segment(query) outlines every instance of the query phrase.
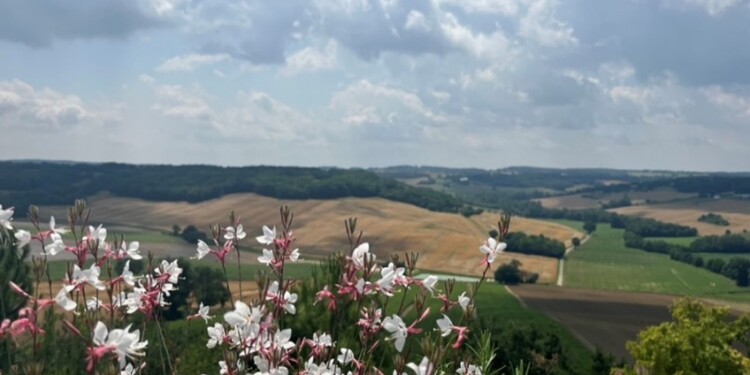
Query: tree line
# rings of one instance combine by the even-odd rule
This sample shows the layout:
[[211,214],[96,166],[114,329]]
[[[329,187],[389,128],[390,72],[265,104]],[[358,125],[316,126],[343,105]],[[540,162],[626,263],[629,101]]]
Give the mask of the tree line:
[[224,167],[201,165],[133,165],[114,163],[93,164],[85,163],[17,162],[0,162],[0,200],[5,205],[14,206],[22,213],[30,205],[55,205],[66,204],[82,196],[91,196],[105,191],[118,196],[157,201],[176,201],[199,202],[234,193],[252,193],[280,199],[332,199],[346,197],[378,197],[415,205],[429,210],[443,212],[459,212],[468,216],[482,212],[465,205],[462,200],[445,193],[423,188],[413,187],[389,178],[383,178],[370,171],[358,169],[317,168],[260,166],[246,167]]

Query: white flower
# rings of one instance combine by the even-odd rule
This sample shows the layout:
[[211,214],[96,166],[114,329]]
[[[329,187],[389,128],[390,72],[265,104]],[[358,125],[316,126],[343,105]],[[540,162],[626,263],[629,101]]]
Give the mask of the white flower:
[[126,367],[122,370],[120,371],[120,375],[136,375],[138,369],[133,367],[133,365],[129,363],[128,363]]
[[375,283],[380,287],[380,289],[385,295],[389,296],[393,296],[393,292],[394,284],[399,284],[403,285],[405,283],[406,279],[404,275],[405,270],[403,267],[395,268],[395,265],[391,262],[388,266],[381,269],[382,278]]
[[45,246],[44,250],[47,255],[51,255],[53,256],[57,254],[65,249],[65,244],[63,243],[61,235],[57,233],[52,233],[50,239],[51,237],[52,243]]
[[226,336],[225,330],[223,325],[219,323],[215,323],[214,327],[207,327],[207,331],[208,333],[209,339],[206,346],[210,349],[215,347],[223,342]]
[[213,316],[208,315],[209,311],[209,306],[204,306],[202,302],[201,301],[200,306],[197,315],[198,316],[202,318],[203,318],[207,325],[208,319],[213,319]]
[[13,228],[11,224],[13,213],[14,215],[14,208],[9,208],[4,210],[2,209],[2,205],[0,205],[0,226],[2,226],[9,230],[12,230]]
[[434,294],[434,288],[438,280],[437,276],[433,275],[430,275],[422,281],[422,286],[426,289],[432,294]]
[[289,257],[289,259],[293,262],[297,262],[300,256],[299,249],[297,248],[293,250]]
[[87,310],[92,311],[97,311],[102,305],[102,301],[95,297],[91,297],[86,301],[86,306]]
[[49,225],[50,229],[53,233],[62,234],[66,233],[69,231],[68,230],[63,228],[61,229],[56,228],[56,222],[54,216],[51,216],[50,219]]
[[416,375],[429,375],[433,372],[434,366],[430,362],[427,357],[423,357],[423,358],[419,365],[412,363],[408,363],[407,366],[414,371]]
[[[298,297],[296,293],[289,293],[288,291],[284,291],[283,298],[280,298],[280,303],[283,308],[290,314],[296,314],[296,308],[293,304],[297,302]],[[279,299],[279,283],[276,281],[274,281],[269,288],[267,292],[267,299]]]
[[248,305],[239,300],[235,302],[235,310],[227,313],[224,316],[224,320],[231,326],[245,326],[258,325],[262,316],[262,312],[259,308],[255,307],[250,308]]
[[309,375],[343,375],[343,372],[339,370],[335,363],[333,359],[327,363],[316,364],[313,357],[310,357],[306,363],[305,361],[305,373]]
[[502,253],[507,246],[507,244],[502,242],[498,242],[493,238],[491,237],[487,239],[484,245],[479,248],[482,253],[486,254],[488,263],[492,263],[498,255]]
[[174,284],[178,283],[179,279],[179,275],[184,271],[178,265],[177,260],[175,260],[171,263],[165,260],[162,260],[160,267],[154,270],[157,275],[167,274],[169,275],[168,282]]
[[482,375],[481,369],[478,367],[474,365],[469,364],[462,361],[459,367],[456,371],[457,374],[462,375]]
[[99,280],[100,268],[93,263],[90,268],[86,270],[81,270],[76,263],[74,267],[71,280],[66,276],[67,284],[64,288],[69,292],[84,284],[88,284],[99,290],[104,290],[105,286],[101,280]]
[[64,286],[56,296],[55,299],[56,303],[63,309],[67,311],[71,311],[75,309],[77,305],[77,303],[70,299],[68,292]]
[[312,340],[313,342],[316,346],[326,347],[330,347],[333,345],[332,338],[331,336],[325,333],[323,333],[320,335],[314,332]]
[[291,341],[292,333],[292,329],[283,329],[285,330],[277,331],[274,335],[274,342],[277,346],[279,348],[287,351],[290,350],[296,346],[294,342]]
[[129,244],[126,247],[126,243],[123,241],[121,245],[121,251],[126,253],[131,259],[138,260],[142,259],[142,257],[139,252],[139,245],[140,245],[138,241],[134,241]]
[[246,237],[246,233],[244,231],[243,225],[241,224],[236,227],[237,228],[230,226],[225,229],[225,233],[224,238],[227,240],[231,240],[236,238],[237,240],[241,240],[245,238]]
[[92,227],[94,226],[89,226],[89,234],[83,237],[83,241],[94,241],[98,242],[99,249],[103,249],[106,245],[107,229],[100,224],[97,228]]
[[197,249],[197,253],[198,253],[196,257],[192,257],[192,259],[201,259],[210,253],[211,251],[209,247],[204,241],[200,240],[198,240]]
[[256,240],[260,243],[265,245],[269,245],[273,243],[276,238],[276,228],[270,229],[266,226],[263,226],[263,235],[261,236],[256,237]]
[[31,240],[31,236],[30,232],[23,230],[18,230],[16,231],[14,235],[17,241],[17,245],[20,249],[21,248],[27,245]]
[[127,260],[123,268],[122,274],[121,276],[123,281],[127,284],[131,286],[135,286],[135,281],[133,273],[129,268],[129,264],[130,260]]
[[264,248],[262,251],[264,255],[257,257],[258,260],[261,264],[270,265],[275,259],[273,251]]
[[114,329],[108,332],[107,327],[100,321],[95,325],[93,340],[94,344],[100,347],[105,346],[113,349],[118,358],[120,365],[120,369],[124,369],[126,364],[126,358],[131,358],[144,355],[143,351],[146,347],[149,341],[140,341],[139,329],[129,333],[130,325],[123,329]]
[[223,361],[219,361],[220,371],[220,375],[222,375],[229,374],[229,370],[227,365],[225,361],[221,360]]
[[288,370],[285,366],[281,366],[274,368],[272,368],[269,362],[264,358],[256,355],[253,359],[255,364],[258,369],[259,370],[253,374],[256,375],[288,375]]
[[451,332],[453,327],[453,323],[447,315],[443,314],[443,318],[437,320],[436,322],[438,326],[438,330],[442,331],[441,332],[441,336],[445,337],[449,335]]
[[383,321],[383,328],[392,334],[389,340],[393,340],[396,348],[398,352],[402,352],[405,342],[406,338],[408,334],[408,329],[403,321],[400,316],[395,314],[390,317],[386,317]]
[[345,365],[346,365],[351,362],[354,358],[354,354],[352,350],[345,348],[340,349],[341,353],[341,354],[337,356],[337,360],[340,364]]
[[374,254],[370,253],[369,247],[369,243],[362,243],[353,250],[352,256],[352,260],[356,268],[360,270],[364,268],[367,263],[372,261],[376,258]]
[[470,299],[467,295],[466,297],[466,292],[463,292],[458,298],[458,302],[461,307],[465,312],[470,302]]

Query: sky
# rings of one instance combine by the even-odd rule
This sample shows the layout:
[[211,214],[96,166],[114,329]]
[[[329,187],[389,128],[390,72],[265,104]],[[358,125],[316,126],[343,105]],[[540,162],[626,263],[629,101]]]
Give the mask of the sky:
[[0,159],[45,159],[159,164],[280,165],[370,167],[409,164],[493,169],[517,165],[575,168],[592,167],[718,171],[750,170],[750,0],[320,0],[249,1],[227,0],[26,0],[0,2]]

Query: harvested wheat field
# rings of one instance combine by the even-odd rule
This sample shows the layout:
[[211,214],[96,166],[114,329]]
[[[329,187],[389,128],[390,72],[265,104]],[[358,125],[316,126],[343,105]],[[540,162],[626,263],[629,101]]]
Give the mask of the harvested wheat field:
[[[744,230],[750,230],[750,201],[722,199],[720,200],[693,200],[677,203],[642,206],[635,206],[619,208],[612,211],[625,215],[646,217],[666,222],[693,227],[697,229],[700,235],[722,235],[728,229],[735,233],[740,233]],[[697,221],[700,216],[709,212],[718,213],[730,222],[730,226],[719,226]]]
[[[358,217],[358,229],[364,230],[364,238],[381,260],[395,253],[402,254],[407,250],[421,253],[419,268],[454,274],[479,275],[480,254],[478,248],[486,238],[488,231],[495,227],[498,216],[488,213],[468,219],[460,215],[433,212],[410,205],[377,198],[350,198],[334,200],[281,200],[250,194],[236,194],[199,203],[173,202],[152,202],[136,199],[107,196],[102,195],[89,199],[89,206],[93,211],[92,221],[157,229],[169,231],[174,223],[184,227],[191,224],[203,229],[216,222],[224,222],[229,211],[234,210],[240,216],[249,235],[245,242],[250,246],[257,246],[252,239],[263,225],[273,225],[279,222],[278,208],[286,203],[295,213],[294,233],[303,256],[323,256],[333,252],[349,250],[343,225],[345,218]],[[558,224],[514,217],[511,230],[521,230],[531,234],[541,234],[567,242],[580,233]],[[540,282],[553,283],[556,279],[557,259],[509,253],[500,260],[515,258],[521,261],[525,270],[540,273]],[[41,211],[65,218],[63,207],[45,207]],[[185,256],[193,255],[194,249],[185,249],[183,245],[179,251],[185,252]]]

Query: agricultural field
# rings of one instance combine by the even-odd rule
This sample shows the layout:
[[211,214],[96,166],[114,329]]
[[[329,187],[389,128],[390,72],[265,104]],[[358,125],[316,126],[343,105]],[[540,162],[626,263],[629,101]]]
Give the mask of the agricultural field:
[[667,255],[650,253],[640,250],[626,248],[622,239],[623,229],[612,229],[609,225],[600,224],[589,240],[579,248],[568,256],[565,273],[565,285],[570,287],[609,290],[641,292],[702,297],[720,300],[750,302],[750,289],[739,288],[729,279],[711,272],[669,259]]
[[667,307],[672,304],[674,297],[653,294],[633,293],[540,286],[523,285],[511,288],[530,308],[545,314],[563,324],[582,342],[591,349],[600,348],[605,352],[613,354],[617,358],[631,359],[625,347],[626,342],[637,338],[637,333],[650,326],[659,324],[671,318]]
[[[278,208],[286,203],[295,212],[294,233],[303,258],[310,260],[322,257],[337,251],[349,251],[343,224],[348,217],[358,217],[358,228],[364,231],[364,241],[370,242],[373,252],[381,259],[387,259],[392,253],[420,252],[419,268],[446,273],[477,276],[481,273],[479,265],[481,258],[478,248],[496,225],[499,215],[488,212],[468,218],[455,214],[433,212],[411,205],[378,198],[349,198],[333,200],[282,200],[250,194],[237,194],[193,204],[184,202],[153,202],[137,199],[101,195],[90,199],[89,206],[93,210],[92,223],[104,222],[119,226],[147,228],[157,233],[170,232],[174,223],[183,227],[192,224],[199,228],[207,228],[210,224],[224,221],[229,211],[236,210],[249,234],[244,246],[257,247],[252,238],[262,225],[272,225],[279,222]],[[511,230],[547,236],[567,243],[575,236],[582,236],[576,231],[559,224],[514,217]],[[516,258],[523,264],[522,269],[540,274],[540,283],[553,283],[557,277],[557,259],[507,253],[498,261],[506,262]],[[194,246],[184,243],[151,243],[142,241],[141,247],[145,250],[152,250],[159,256],[191,257],[195,254]],[[41,213],[64,217],[64,206],[41,207]],[[243,262],[256,263],[254,256],[245,256]],[[139,240],[138,236],[126,236],[126,240]]]
[[[736,233],[741,233],[746,230],[750,230],[750,201],[734,199],[689,199],[681,201],[669,203],[617,208],[611,211],[624,215],[645,217],[667,222],[693,227],[697,229],[700,235],[717,235],[724,234],[726,230]],[[729,222],[730,226],[720,226],[698,221],[699,216],[711,212],[719,214]]]
[[[604,203],[622,198],[626,193],[590,194],[575,194],[553,197],[538,199],[542,206],[548,208],[560,208],[579,209],[598,208]],[[681,193],[669,188],[660,188],[647,191],[633,191],[627,192],[627,196],[630,198],[634,205],[640,205],[649,202],[664,202],[677,201],[696,197],[696,194],[686,193]]]

